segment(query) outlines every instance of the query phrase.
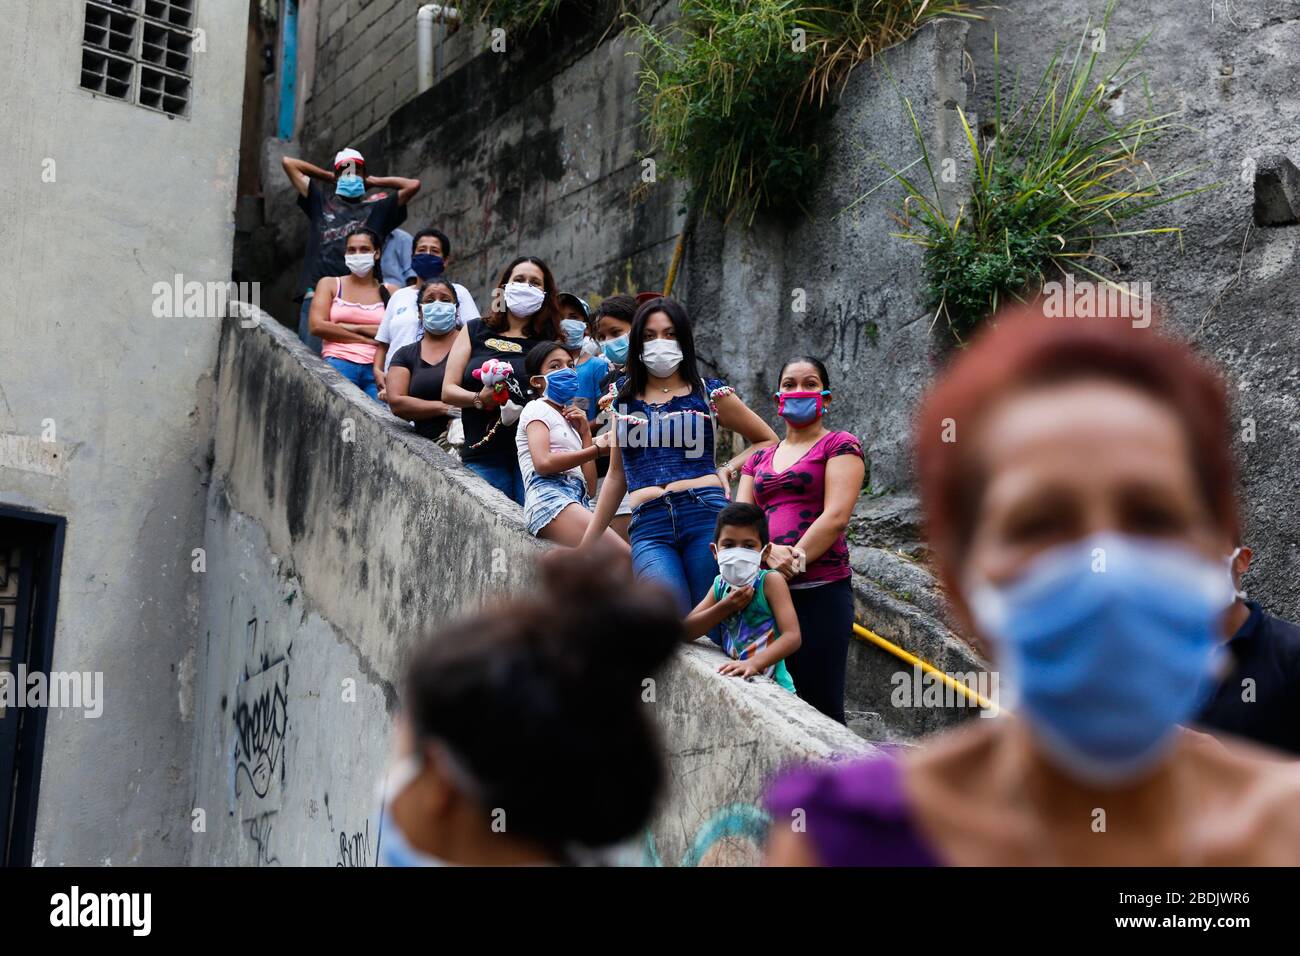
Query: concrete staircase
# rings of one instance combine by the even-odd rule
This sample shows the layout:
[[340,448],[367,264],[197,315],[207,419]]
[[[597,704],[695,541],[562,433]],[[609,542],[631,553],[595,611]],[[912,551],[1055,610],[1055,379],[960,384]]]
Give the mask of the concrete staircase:
[[[928,552],[923,542],[919,504],[914,497],[902,495],[861,498],[851,521],[849,531],[856,618],[862,625],[887,640],[962,681],[961,675],[988,671],[988,662],[954,631],[946,609],[943,591],[927,566]],[[865,739],[879,743],[906,743],[974,716],[979,710],[968,706],[924,706],[913,691],[919,686],[911,665],[855,634],[849,650],[845,708],[849,727]]]

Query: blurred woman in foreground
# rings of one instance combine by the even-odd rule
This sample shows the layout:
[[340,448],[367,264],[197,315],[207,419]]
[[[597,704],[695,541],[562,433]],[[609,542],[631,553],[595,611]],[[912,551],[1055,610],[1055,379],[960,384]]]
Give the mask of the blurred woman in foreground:
[[[902,757],[797,771],[777,783],[768,797],[773,816],[768,861],[778,865],[1219,865],[1300,863],[1300,768],[1242,742],[1224,743],[1177,725],[1193,719],[1214,681],[1227,608],[1233,599],[1228,562],[1239,533],[1227,406],[1222,383],[1182,344],[1122,319],[1046,319],[1033,305],[1003,316],[954,362],[921,404],[915,439],[919,483],[938,570],[964,628],[991,647],[1010,715],[970,721]],[[806,812],[806,833],[795,833],[789,822],[797,809]]]
[[399,759],[388,775],[379,849],[381,864],[390,866],[563,864],[582,861],[588,852],[637,836],[647,825],[665,780],[661,745],[641,697],[643,681],[668,659],[685,636],[669,594],[650,584],[630,581],[627,557],[599,543],[588,552],[552,552],[541,563],[542,588],[536,595],[497,605],[443,629],[416,653],[408,673],[397,745]]

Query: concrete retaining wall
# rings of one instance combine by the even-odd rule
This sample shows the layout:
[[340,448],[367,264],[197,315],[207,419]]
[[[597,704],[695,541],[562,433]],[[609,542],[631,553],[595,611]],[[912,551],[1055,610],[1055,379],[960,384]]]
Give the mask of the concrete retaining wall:
[[[193,804],[206,826],[192,838],[194,863],[366,865],[376,860],[375,786],[383,771],[400,676],[412,645],[451,616],[533,583],[532,561],[543,547],[525,531],[520,510],[432,444],[419,438],[302,347],[295,338],[264,314],[261,326],[249,329],[232,319],[223,329],[217,392],[217,419],[202,598],[203,633],[195,755],[198,770]],[[791,760],[866,752],[870,746],[767,681],[743,682],[717,675],[720,653],[704,645],[687,647],[657,678],[653,708],[663,730],[674,785],[663,812],[635,856],[641,861],[670,863],[753,862],[762,819],[757,803],[769,773]]]

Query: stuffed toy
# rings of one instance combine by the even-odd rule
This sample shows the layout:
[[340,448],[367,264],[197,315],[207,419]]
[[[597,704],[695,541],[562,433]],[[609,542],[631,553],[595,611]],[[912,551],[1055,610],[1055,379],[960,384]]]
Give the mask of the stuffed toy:
[[508,362],[498,359],[487,359],[481,367],[472,371],[472,376],[481,382],[484,386],[492,389],[492,399],[498,407],[503,405],[510,399],[510,385],[509,381],[513,376],[513,366]]

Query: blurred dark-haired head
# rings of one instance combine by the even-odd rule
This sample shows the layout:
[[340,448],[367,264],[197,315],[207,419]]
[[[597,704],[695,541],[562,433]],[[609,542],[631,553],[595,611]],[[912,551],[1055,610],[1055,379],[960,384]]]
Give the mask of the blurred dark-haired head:
[[404,707],[415,742],[447,748],[472,783],[473,797],[485,817],[496,809],[504,812],[509,834],[559,852],[567,846],[602,847],[636,834],[649,822],[665,780],[659,740],[642,696],[646,681],[667,661],[684,636],[671,599],[653,584],[631,581],[627,562],[599,546],[583,551],[556,548],[539,563],[541,583],[536,593],[497,604],[442,629],[414,655],[407,678]]

